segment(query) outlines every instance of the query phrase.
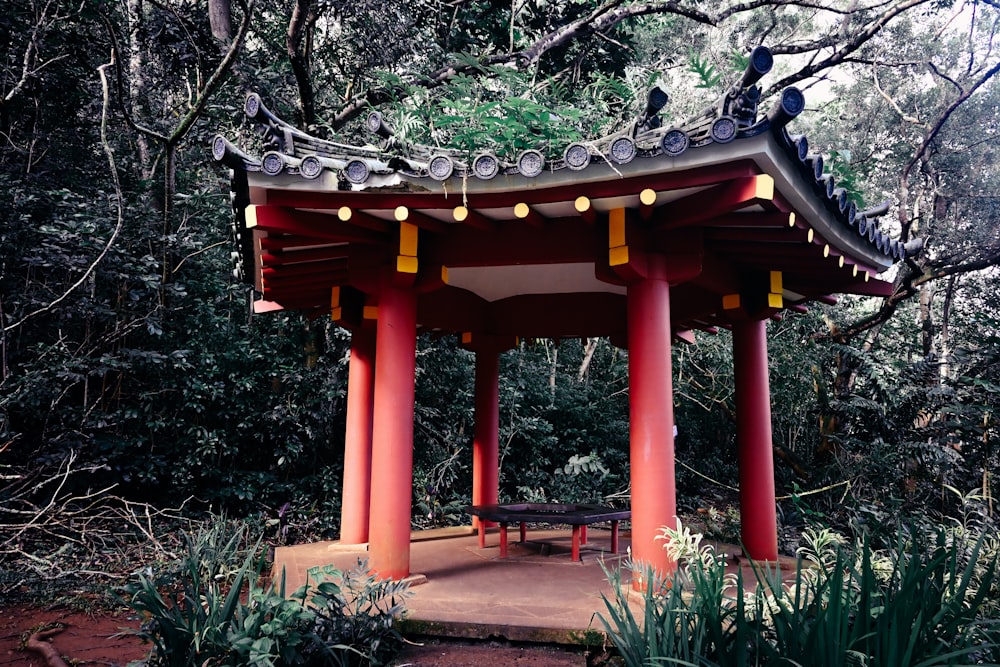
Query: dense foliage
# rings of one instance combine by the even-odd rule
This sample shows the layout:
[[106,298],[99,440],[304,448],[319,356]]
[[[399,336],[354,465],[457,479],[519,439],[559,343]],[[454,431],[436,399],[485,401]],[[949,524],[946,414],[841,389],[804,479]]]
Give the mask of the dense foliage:
[[[995,664],[1000,647],[995,604],[998,570],[997,542],[977,521],[966,525],[931,528],[914,524],[899,533],[887,549],[875,549],[866,537],[854,545],[830,529],[806,530],[793,580],[785,583],[781,572],[766,565],[755,565],[750,572],[727,565],[726,557],[685,528],[664,531],[670,549],[683,565],[662,585],[649,585],[643,593],[642,617],[638,619],[629,604],[628,587],[616,586],[613,601],[605,598],[607,616],[601,619],[625,664],[631,667],[660,663],[727,666],[796,664],[849,665],[920,665]],[[612,580],[621,585],[620,572],[611,572]]]
[[[513,3],[415,1],[259,3],[131,0],[126,3],[16,0],[0,20],[0,133],[0,440],[0,553],[45,578],[63,573],[46,557],[67,542],[86,552],[70,521],[102,496],[174,507],[191,498],[184,511],[224,508],[269,519],[275,539],[294,540],[297,533],[337,535],[349,334],[297,314],[251,315],[247,289],[230,281],[228,176],[209,160],[207,142],[217,132],[253,144],[240,112],[246,92],[258,91],[276,112],[321,135],[360,138],[357,116],[374,105],[403,135],[469,149],[490,144],[503,153],[600,134],[633,115],[648,86],[657,82],[672,93],[665,115],[684,117],[721,95],[752,46],[766,42],[776,54],[775,87],[798,83],[817,104],[795,122],[865,202],[893,201],[886,225],[901,236],[927,238],[925,255],[893,270],[898,291],[887,300],[847,299],[772,323],[769,330],[778,486],[784,523],[795,527],[816,516],[849,531],[903,513],[957,514],[962,494],[976,488],[992,517],[991,479],[997,470],[998,336],[996,269],[1000,256],[996,203],[997,11],[991,2],[830,3],[830,12],[783,0],[760,3],[624,2],[527,0]],[[525,341],[502,358],[501,457],[532,465],[502,468],[503,497],[620,502],[627,490],[627,354],[604,340]],[[730,341],[724,332],[675,349],[680,505],[721,534],[734,534],[727,506],[736,480]],[[424,525],[457,521],[470,494],[473,359],[451,339],[426,339],[418,352],[414,521]]]

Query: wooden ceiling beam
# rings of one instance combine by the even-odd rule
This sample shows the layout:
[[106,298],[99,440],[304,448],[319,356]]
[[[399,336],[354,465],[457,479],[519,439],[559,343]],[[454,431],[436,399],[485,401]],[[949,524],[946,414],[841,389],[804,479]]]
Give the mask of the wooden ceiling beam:
[[769,205],[774,196],[775,189],[773,177],[767,174],[758,174],[730,180],[675,200],[657,208],[653,221],[654,227],[661,229],[674,229],[693,226],[753,205]]
[[323,248],[298,250],[277,250],[271,253],[266,252],[261,254],[261,261],[264,266],[281,266],[300,263],[308,263],[313,264],[327,260],[346,258],[349,253],[349,246],[344,243]]
[[295,210],[265,205],[249,205],[245,210],[246,224],[248,228],[329,241],[344,242],[377,243],[387,241],[387,235],[345,223],[336,216],[319,213]]

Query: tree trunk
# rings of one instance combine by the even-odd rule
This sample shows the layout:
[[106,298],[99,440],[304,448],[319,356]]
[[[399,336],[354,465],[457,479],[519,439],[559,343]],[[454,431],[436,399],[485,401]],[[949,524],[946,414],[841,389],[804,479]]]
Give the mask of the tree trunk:
[[[146,9],[144,0],[128,0],[129,39],[128,72],[129,97],[130,111],[133,118],[140,119],[148,117],[143,103],[148,99],[150,92],[145,75],[147,65],[144,47],[146,43]],[[146,181],[150,181],[154,174],[154,151],[149,138],[143,133],[134,133],[142,176]],[[162,202],[156,202],[157,208],[162,210]]]
[[301,122],[305,128],[315,124],[315,99],[309,70],[312,32],[317,16],[310,0],[296,0],[289,23],[286,36],[286,48],[299,93]]
[[231,41],[232,37],[231,0],[209,0],[209,19],[213,37],[227,45]]
[[600,340],[599,338],[587,338],[584,347],[584,356],[578,371],[577,378],[578,382],[583,383],[587,376],[592,359],[598,347]]
[[934,351],[934,327],[932,310],[933,296],[932,286],[926,285],[921,287],[919,295],[919,313],[921,333],[921,346],[922,354],[925,359],[931,355]]
[[950,365],[950,316],[955,292],[958,282],[958,275],[951,275],[946,282],[939,332],[939,343],[940,356],[939,377],[943,381],[951,378],[952,371]]

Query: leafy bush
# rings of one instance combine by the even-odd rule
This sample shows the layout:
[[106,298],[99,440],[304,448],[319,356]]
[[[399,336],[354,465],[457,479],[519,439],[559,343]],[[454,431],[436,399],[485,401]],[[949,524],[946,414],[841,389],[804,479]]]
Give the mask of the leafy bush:
[[622,590],[620,573],[610,573],[616,591],[613,602],[605,598],[608,618],[600,617],[622,659],[629,667],[663,662],[688,665],[918,665],[995,664],[998,637],[997,622],[990,618],[990,601],[997,584],[997,556],[985,534],[973,535],[939,528],[931,535],[901,529],[895,548],[884,553],[874,550],[866,539],[850,550],[830,531],[811,532],[791,584],[783,584],[780,573],[755,565],[756,587],[747,593],[740,573],[727,574],[724,560],[683,527],[675,531],[663,529],[673,556],[680,559],[678,570],[666,581],[656,581],[650,572],[642,573],[650,584],[643,594],[644,616],[640,624],[628,605],[628,594]]
[[359,559],[355,567],[343,572],[329,566],[310,570],[309,575],[319,582],[308,599],[314,614],[312,630],[326,647],[341,650],[337,657],[336,664],[359,664],[386,665],[396,656],[402,647],[402,637],[394,627],[394,621],[405,613],[404,599],[409,596],[408,585],[403,582],[378,578],[368,567],[367,561]]
[[271,667],[294,665],[385,665],[399,652],[402,642],[392,623],[404,613],[405,583],[378,580],[360,559],[356,568],[344,574],[330,567],[310,572],[318,581],[313,589],[308,583],[286,598],[283,579],[277,586],[260,584],[265,561],[258,541],[248,549],[246,524],[229,534],[226,521],[217,521],[196,535],[186,535],[186,553],[179,561],[156,576],[151,569],[138,573],[136,582],[126,587],[126,604],[145,619],[136,634],[154,645],[148,663],[155,667],[198,667],[230,665],[260,665]]

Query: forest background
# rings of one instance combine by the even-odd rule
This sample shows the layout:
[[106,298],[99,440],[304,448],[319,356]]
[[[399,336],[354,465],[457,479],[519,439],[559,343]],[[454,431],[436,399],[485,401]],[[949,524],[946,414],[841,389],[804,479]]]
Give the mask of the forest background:
[[[752,47],[765,43],[776,56],[761,106],[786,85],[802,87],[809,107],[793,123],[863,207],[891,202],[882,225],[895,236],[924,239],[924,253],[889,272],[895,293],[886,299],[848,297],[769,323],[776,485],[786,550],[801,527],[815,521],[849,532],[895,533],[899,520],[949,521],[971,511],[992,526],[1000,371],[998,171],[995,161],[1000,95],[1000,7],[991,0],[767,0],[709,3],[686,0],[407,0],[283,0],[14,0],[0,19],[0,472],[0,595],[28,582],[104,581],[129,554],[159,544],[165,526],[210,512],[255,517],[274,543],[338,535],[349,334],[326,321],[289,313],[251,315],[249,287],[233,279],[229,174],[211,159],[209,144],[216,133],[250,146],[256,139],[242,112],[245,95],[256,91],[277,115],[314,134],[363,145],[362,113],[378,108],[402,136],[472,150],[489,148],[505,153],[604,134],[635,116],[652,84],[670,92],[665,118],[685,118],[714,101],[736,80]],[[627,354],[602,339],[525,341],[501,358],[501,497],[627,503],[628,402]],[[679,507],[719,538],[737,539],[738,515],[731,507],[736,476],[730,339],[725,330],[674,350]],[[450,337],[419,339],[415,439],[414,524],[425,526],[467,521],[461,508],[470,501],[473,359]]]

